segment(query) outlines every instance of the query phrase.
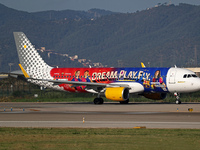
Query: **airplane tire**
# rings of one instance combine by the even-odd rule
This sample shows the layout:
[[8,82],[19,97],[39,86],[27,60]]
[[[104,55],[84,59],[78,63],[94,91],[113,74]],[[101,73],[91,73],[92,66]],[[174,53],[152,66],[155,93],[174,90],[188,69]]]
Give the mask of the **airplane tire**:
[[101,98],[95,98],[94,100],[94,104],[98,104],[96,105],[100,104],[103,104],[104,100]]
[[176,104],[181,104],[181,101],[180,100],[176,100]]
[[120,104],[128,104],[129,103],[129,99],[125,100],[127,101],[120,101]]
[[104,101],[101,97],[100,99],[100,104],[103,104],[104,102]]

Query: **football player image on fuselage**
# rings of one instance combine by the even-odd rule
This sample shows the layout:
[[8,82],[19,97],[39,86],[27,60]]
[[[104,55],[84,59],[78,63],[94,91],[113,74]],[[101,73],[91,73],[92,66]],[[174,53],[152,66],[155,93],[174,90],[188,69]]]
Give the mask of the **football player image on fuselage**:
[[161,76],[161,72],[162,71],[158,70],[154,73],[154,76],[152,80],[154,90],[156,88],[162,88],[163,92],[164,91],[168,90],[166,88],[166,84],[164,82],[162,77]]

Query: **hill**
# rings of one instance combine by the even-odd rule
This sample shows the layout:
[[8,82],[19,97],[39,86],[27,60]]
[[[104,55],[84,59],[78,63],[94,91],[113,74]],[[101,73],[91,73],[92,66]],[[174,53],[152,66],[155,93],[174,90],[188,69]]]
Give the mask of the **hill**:
[[[44,47],[55,51],[59,53],[66,54],[70,56],[78,55],[79,58],[83,58],[95,62],[100,62],[105,65],[117,67],[119,61],[122,66],[129,67],[135,67],[139,66],[142,60],[147,66],[157,67],[162,66],[167,68],[176,64],[179,67],[199,65],[198,60],[200,53],[199,48],[200,50],[200,6],[196,6],[185,4],[179,4],[178,6],[172,5],[163,5],[138,12],[132,13],[114,13],[107,11],[94,9],[87,12],[82,12],[82,16],[80,11],[71,11],[69,14],[69,10],[63,11],[40,12],[36,13],[29,13],[8,8],[6,6],[0,5],[0,16],[1,20],[0,25],[0,61],[1,71],[8,71],[10,62],[17,64],[18,62],[17,54],[12,33],[14,31],[23,31],[35,46],[37,48]],[[46,53],[42,53],[45,60],[51,65],[57,65],[61,67],[77,67],[81,64],[71,62],[69,59],[64,61],[59,57],[57,56],[49,58]],[[18,67],[17,65],[13,65],[13,69]]]
[[71,19],[78,21],[76,20],[87,19],[94,19],[104,16],[114,14],[116,13],[114,12],[104,10],[96,9],[91,9],[87,11],[80,11],[70,10],[54,11],[53,10],[49,11],[45,11],[32,13],[35,17],[40,17],[41,19],[48,20],[64,20],[62,19],[66,20]]

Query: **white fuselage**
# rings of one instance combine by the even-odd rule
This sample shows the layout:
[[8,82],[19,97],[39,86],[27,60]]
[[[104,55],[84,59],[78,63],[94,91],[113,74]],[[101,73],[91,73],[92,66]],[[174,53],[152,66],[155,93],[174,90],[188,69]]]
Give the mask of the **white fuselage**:
[[199,78],[191,71],[186,69],[180,68],[170,68],[167,74],[167,78],[166,82],[169,92],[174,93],[174,92],[181,93],[191,92],[195,92],[200,90],[200,78]]

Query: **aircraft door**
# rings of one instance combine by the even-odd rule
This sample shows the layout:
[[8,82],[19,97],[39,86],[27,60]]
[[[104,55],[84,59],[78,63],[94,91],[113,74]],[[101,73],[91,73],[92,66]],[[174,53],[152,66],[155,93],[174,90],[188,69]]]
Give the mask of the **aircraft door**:
[[176,70],[172,70],[170,71],[169,80],[169,84],[175,84]]

